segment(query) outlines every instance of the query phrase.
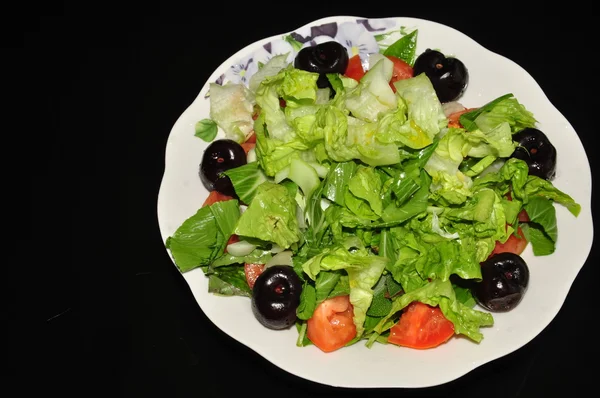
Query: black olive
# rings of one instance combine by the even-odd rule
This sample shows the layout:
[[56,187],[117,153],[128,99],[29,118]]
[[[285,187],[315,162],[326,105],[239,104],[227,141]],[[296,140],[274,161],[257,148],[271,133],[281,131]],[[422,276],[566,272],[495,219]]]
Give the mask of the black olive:
[[504,252],[492,256],[481,263],[482,281],[473,284],[472,291],[473,295],[478,303],[483,307],[491,311],[498,312],[504,312],[512,310],[522,299],[528,287],[529,275],[529,269],[525,261],[519,255],[509,252]]
[[348,65],[349,59],[348,53],[345,47],[336,41],[330,41],[312,46],[305,47],[297,53],[294,63],[295,68],[320,74],[317,84],[319,88],[323,88],[331,86],[326,76],[327,73],[345,73]]
[[453,101],[459,98],[465,90],[468,84],[469,76],[468,71],[463,62],[456,58],[452,57],[447,57],[442,53],[435,50],[428,49],[417,57],[413,67],[413,75],[417,76],[424,72],[428,76],[435,90],[440,102],[444,103]]
[[205,150],[200,167],[200,178],[205,188],[210,191],[215,190],[225,195],[237,197],[230,179],[222,172],[247,164],[247,156],[242,146],[235,141],[228,139],[221,139],[212,142]]
[[534,128],[526,128],[513,135],[513,140],[519,144],[511,156],[525,161],[529,167],[529,174],[548,180],[554,179],[556,168],[556,161],[557,153],[555,148],[543,132]]
[[251,304],[254,315],[261,324],[267,328],[279,330],[291,327],[296,322],[296,310],[300,302],[300,297],[302,290],[302,283],[299,277],[290,265],[275,265],[267,268],[262,272],[256,280],[253,289]]

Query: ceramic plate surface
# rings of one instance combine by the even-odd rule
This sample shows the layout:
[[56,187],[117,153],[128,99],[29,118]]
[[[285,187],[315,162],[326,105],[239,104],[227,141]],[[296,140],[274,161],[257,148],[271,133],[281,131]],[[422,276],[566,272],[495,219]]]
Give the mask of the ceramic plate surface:
[[[424,387],[442,384],[456,379],[480,366],[519,349],[540,333],[557,314],[568,294],[573,281],[586,260],[591,249],[593,234],[591,210],[591,171],[582,143],[572,126],[551,103],[535,80],[522,68],[511,60],[490,51],[457,30],[441,24],[421,19],[396,17],[379,19],[368,19],[350,16],[322,18],[295,30],[260,40],[238,51],[222,63],[207,80],[194,102],[187,108],[173,126],[166,146],[164,174],[158,197],[157,214],[163,241],[173,234],[182,222],[194,214],[201,206],[208,193],[199,179],[198,168],[207,143],[193,135],[196,121],[209,117],[208,83],[246,82],[272,55],[289,53],[290,62],[297,53],[284,37],[290,34],[297,40],[308,45],[334,39],[346,45],[350,53],[365,54],[378,51],[378,45],[392,42],[399,37],[401,27],[418,30],[417,55],[429,47],[460,58],[469,70],[469,86],[460,101],[465,107],[478,107],[499,96],[510,92],[535,115],[540,129],[546,133],[558,150],[557,171],[553,184],[574,198],[583,208],[578,218],[574,217],[563,206],[555,205],[559,233],[555,253],[549,256],[535,257],[529,245],[523,255],[530,268],[530,284],[524,300],[511,312],[494,314],[495,326],[482,328],[484,338],[479,345],[465,338],[456,338],[437,348],[429,350],[414,350],[391,345],[376,344],[370,349],[360,343],[326,354],[314,346],[296,347],[297,330],[273,331],[260,325],[253,315],[248,297],[222,297],[208,293],[208,281],[200,268],[183,274],[201,309],[221,330],[284,370],[303,378],[327,385],[346,387]],[[376,41],[385,32],[397,32],[382,42]]]

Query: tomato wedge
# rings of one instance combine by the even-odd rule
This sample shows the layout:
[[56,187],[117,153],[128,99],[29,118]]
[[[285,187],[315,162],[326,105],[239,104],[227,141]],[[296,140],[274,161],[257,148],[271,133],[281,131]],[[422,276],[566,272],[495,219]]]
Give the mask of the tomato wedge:
[[417,349],[429,349],[440,345],[450,339],[454,334],[454,324],[444,316],[439,307],[433,307],[418,301],[414,301],[405,308],[399,320],[390,330],[390,334],[388,338],[388,342],[397,345]]
[[307,322],[307,336],[311,342],[321,350],[326,353],[334,351],[344,346],[356,336],[356,328],[353,322],[353,307],[350,302],[348,294],[328,299],[320,303],[316,308],[312,316]]
[[256,135],[254,131],[252,131],[246,140],[245,143],[256,143]]
[[209,193],[209,194],[202,206],[202,207],[209,206],[215,203],[222,201],[230,200],[234,198],[233,197],[226,195],[223,194],[215,190],[214,190]]
[[399,58],[394,56],[388,55],[387,58],[391,60],[394,64],[392,77],[390,81],[390,85],[393,91],[396,92],[396,89],[393,83],[397,81],[407,79],[413,77],[414,74],[413,69],[408,63],[403,60]]
[[252,289],[258,276],[264,271],[265,264],[244,263],[244,269],[246,280],[251,290]]
[[349,59],[348,65],[344,75],[355,80],[360,81],[365,74],[359,54],[356,54]]
[[490,257],[496,254],[504,252],[511,252],[515,254],[520,255],[525,249],[528,243],[527,239],[526,239],[520,226],[517,228],[517,232],[518,238],[513,232],[504,244],[497,241],[495,246],[493,250],[490,255]]
[[256,143],[252,143],[247,141],[241,144],[241,145],[244,150],[246,154],[247,155],[248,155],[249,151],[256,147]]
[[239,236],[235,234],[232,234],[229,239],[226,245],[239,242]]
[[525,209],[522,209],[518,215],[518,220],[521,222],[529,222],[530,220],[530,219]]

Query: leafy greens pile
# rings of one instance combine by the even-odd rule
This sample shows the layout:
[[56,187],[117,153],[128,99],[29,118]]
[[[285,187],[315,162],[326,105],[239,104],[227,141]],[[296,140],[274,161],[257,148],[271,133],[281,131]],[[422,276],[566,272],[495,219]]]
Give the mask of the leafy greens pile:
[[[318,74],[296,69],[286,62],[287,54],[275,56],[252,76],[248,86],[241,84],[210,85],[211,118],[230,138],[242,143],[252,130],[256,135],[255,160],[226,172],[239,198],[207,205],[185,221],[166,243],[181,273],[200,267],[208,278],[210,292],[221,295],[252,295],[244,274],[243,263],[266,263],[279,251],[289,252],[293,267],[303,282],[302,300],[297,310],[299,336],[298,345],[311,344],[305,336],[306,322],[320,302],[339,295],[350,295],[357,335],[353,342],[366,339],[368,347],[376,341],[385,342],[386,331],[397,321],[399,311],[415,300],[438,306],[455,327],[455,331],[479,343],[483,337],[480,328],[494,324],[492,314],[477,310],[470,291],[454,283],[454,278],[481,280],[480,263],[488,257],[497,241],[505,242],[519,225],[518,214],[524,208],[532,221],[521,225],[536,255],[552,254],[557,237],[554,203],[565,205],[576,217],[581,207],[550,182],[528,174],[526,162],[510,157],[516,147],[511,135],[536,123],[533,115],[510,93],[461,116],[462,128],[448,128],[448,119],[426,74],[395,82],[396,93],[389,85],[394,64],[381,54],[372,54],[369,61],[370,68],[360,82],[338,74],[327,75],[331,88],[317,88]],[[234,233],[251,248],[238,257],[223,251]]]

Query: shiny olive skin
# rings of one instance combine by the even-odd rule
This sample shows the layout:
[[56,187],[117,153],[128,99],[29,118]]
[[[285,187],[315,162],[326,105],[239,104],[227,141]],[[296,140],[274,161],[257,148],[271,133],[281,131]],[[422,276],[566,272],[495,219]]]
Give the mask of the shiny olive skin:
[[233,168],[247,164],[247,156],[242,146],[235,141],[228,139],[220,139],[212,142],[205,150],[200,167],[199,175],[205,188],[210,191],[215,190],[225,195],[237,197],[230,179],[223,172]]
[[303,70],[320,74],[317,84],[319,88],[329,87],[329,82],[326,76],[327,73],[337,73],[344,74],[348,66],[349,58],[348,53],[345,47],[336,41],[330,41],[311,46],[306,47],[299,51],[294,61],[294,67]]
[[494,255],[481,263],[482,281],[473,284],[472,291],[474,297],[481,306],[493,312],[506,312],[511,310],[519,304],[523,297],[527,289],[529,280],[529,269],[525,261],[519,255],[509,252],[505,252]]
[[557,151],[546,135],[540,130],[533,128],[526,128],[513,135],[513,140],[519,144],[511,156],[525,161],[529,167],[529,174],[534,175],[547,180],[551,180],[555,177]]
[[456,58],[451,57],[447,57],[442,53],[435,50],[428,49],[416,58],[413,68],[413,75],[417,76],[424,72],[428,76],[435,90],[440,102],[444,103],[453,101],[459,98],[465,90],[468,84],[469,78],[469,74],[467,69],[463,62]]
[[290,265],[275,265],[267,268],[262,272],[256,280],[253,289],[251,304],[253,313],[259,322],[264,326],[270,329],[280,330],[289,328],[296,322],[296,310],[300,302],[300,297],[302,290],[302,283],[299,277]]

